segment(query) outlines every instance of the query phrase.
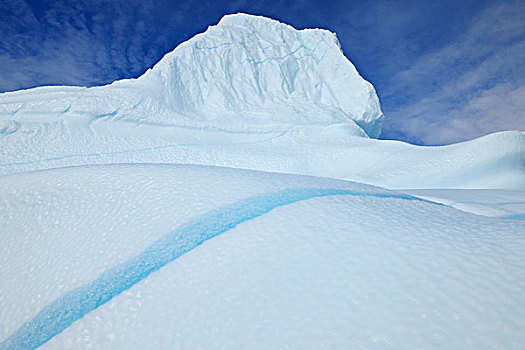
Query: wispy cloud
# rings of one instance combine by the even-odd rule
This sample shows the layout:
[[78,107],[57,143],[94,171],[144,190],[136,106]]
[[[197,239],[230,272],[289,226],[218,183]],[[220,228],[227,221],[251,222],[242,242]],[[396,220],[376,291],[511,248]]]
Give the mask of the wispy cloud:
[[391,88],[385,97],[393,107],[389,114],[385,127],[386,137],[395,137],[400,135],[411,141],[426,144],[445,144],[481,136],[493,132],[512,129],[525,130],[525,117],[524,112],[525,102],[525,73],[523,66],[525,59],[525,6],[518,2],[499,2],[488,7],[471,21],[467,31],[439,49],[422,56],[413,66],[394,75],[391,80]]

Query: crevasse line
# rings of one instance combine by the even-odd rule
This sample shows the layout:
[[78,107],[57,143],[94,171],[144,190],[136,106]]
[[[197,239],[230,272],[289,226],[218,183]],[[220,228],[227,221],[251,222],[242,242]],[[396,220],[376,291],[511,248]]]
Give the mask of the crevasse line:
[[105,272],[92,282],[72,290],[55,300],[41,311],[31,320],[24,324],[13,334],[0,344],[0,350],[15,349],[34,349],[42,345],[88,313],[94,310],[147,277],[153,272],[158,270],[177,258],[208,240],[231,229],[244,222],[262,215],[278,207],[316,197],[340,195],[361,196],[368,196],[384,198],[395,198],[433,203],[410,195],[367,192],[360,192],[338,189],[297,188],[283,190],[250,197],[211,211],[199,216],[180,226],[175,230],[154,242],[140,254],[130,259],[124,263]]

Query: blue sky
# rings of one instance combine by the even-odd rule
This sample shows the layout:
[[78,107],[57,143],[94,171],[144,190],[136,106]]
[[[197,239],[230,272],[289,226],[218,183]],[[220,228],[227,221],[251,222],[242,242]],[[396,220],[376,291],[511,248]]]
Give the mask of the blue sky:
[[381,138],[402,140],[427,145],[446,144],[470,139],[500,130],[525,130],[525,1],[444,0],[426,1],[383,0],[377,1],[246,1],[160,1],[38,0],[0,0],[0,91],[9,91],[36,86],[58,84],[91,86],[105,84],[121,78],[137,77],[180,43],[216,23],[226,13],[244,12],[268,16],[290,24],[297,28],[320,27],[336,32],[346,55],[356,66],[360,73],[376,87],[386,118]]

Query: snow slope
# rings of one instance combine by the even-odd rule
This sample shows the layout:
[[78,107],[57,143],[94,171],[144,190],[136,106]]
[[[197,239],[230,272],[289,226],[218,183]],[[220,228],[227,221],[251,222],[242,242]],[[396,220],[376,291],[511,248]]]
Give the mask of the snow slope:
[[374,140],[350,136],[339,126],[293,126],[285,128],[258,132],[231,132],[212,130],[197,130],[180,127],[148,127],[109,120],[96,122],[85,128],[63,122],[48,124],[23,124],[16,132],[0,137],[0,147],[5,151],[0,154],[0,174],[11,174],[20,172],[76,165],[128,163],[175,163],[211,165],[338,178],[362,182],[390,188],[468,188],[525,190],[525,132],[502,132],[459,144],[439,147],[420,147],[397,141]]
[[[0,348],[32,348],[50,339],[43,348],[149,348],[242,347],[345,348],[423,347],[466,348],[518,348],[524,340],[525,310],[522,297],[525,286],[522,280],[525,221],[484,218],[387,190],[345,181],[209,167],[146,165],[124,165],[58,169],[0,177],[1,225],[10,234],[2,234],[0,269],[2,275]],[[201,246],[181,255],[202,242]]]

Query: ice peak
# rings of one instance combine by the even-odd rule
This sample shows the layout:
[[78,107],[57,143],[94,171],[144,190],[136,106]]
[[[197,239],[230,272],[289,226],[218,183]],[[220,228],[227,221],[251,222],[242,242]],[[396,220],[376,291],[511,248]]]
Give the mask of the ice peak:
[[[263,16],[250,14],[240,12],[238,13],[224,15],[215,26],[240,28],[241,27],[259,30],[264,27],[269,28],[274,30],[298,32],[301,31],[306,31],[317,32],[317,35],[324,35],[328,38],[335,39],[340,47],[339,42],[335,33],[323,28],[311,28],[300,30],[295,29],[293,26],[275,19]],[[273,34],[279,34],[277,32]]]
[[217,24],[217,26],[226,25],[249,25],[255,22],[260,22],[271,23],[289,26],[276,20],[267,17],[240,12],[237,13],[229,14],[224,15]]
[[334,33],[323,29],[311,29],[297,30],[291,26],[270,18],[242,13],[225,15],[217,25],[210,26],[207,31],[178,46],[175,50],[168,54],[143,79],[159,79],[166,96],[167,107],[184,115],[195,114],[218,120],[231,116],[236,116],[242,124],[302,124],[309,123],[354,125],[354,135],[377,137],[381,129],[383,117],[376,94],[371,84],[363,79],[349,60],[342,54],[339,43]]
[[[259,31],[263,28],[276,30],[278,29],[283,30],[287,30],[296,31],[296,29],[291,26],[287,24],[274,19],[258,15],[256,15],[239,12],[234,14],[228,14],[222,17],[216,25],[218,27],[231,27],[238,28],[242,27],[250,29]],[[322,30],[328,32],[330,31]]]

